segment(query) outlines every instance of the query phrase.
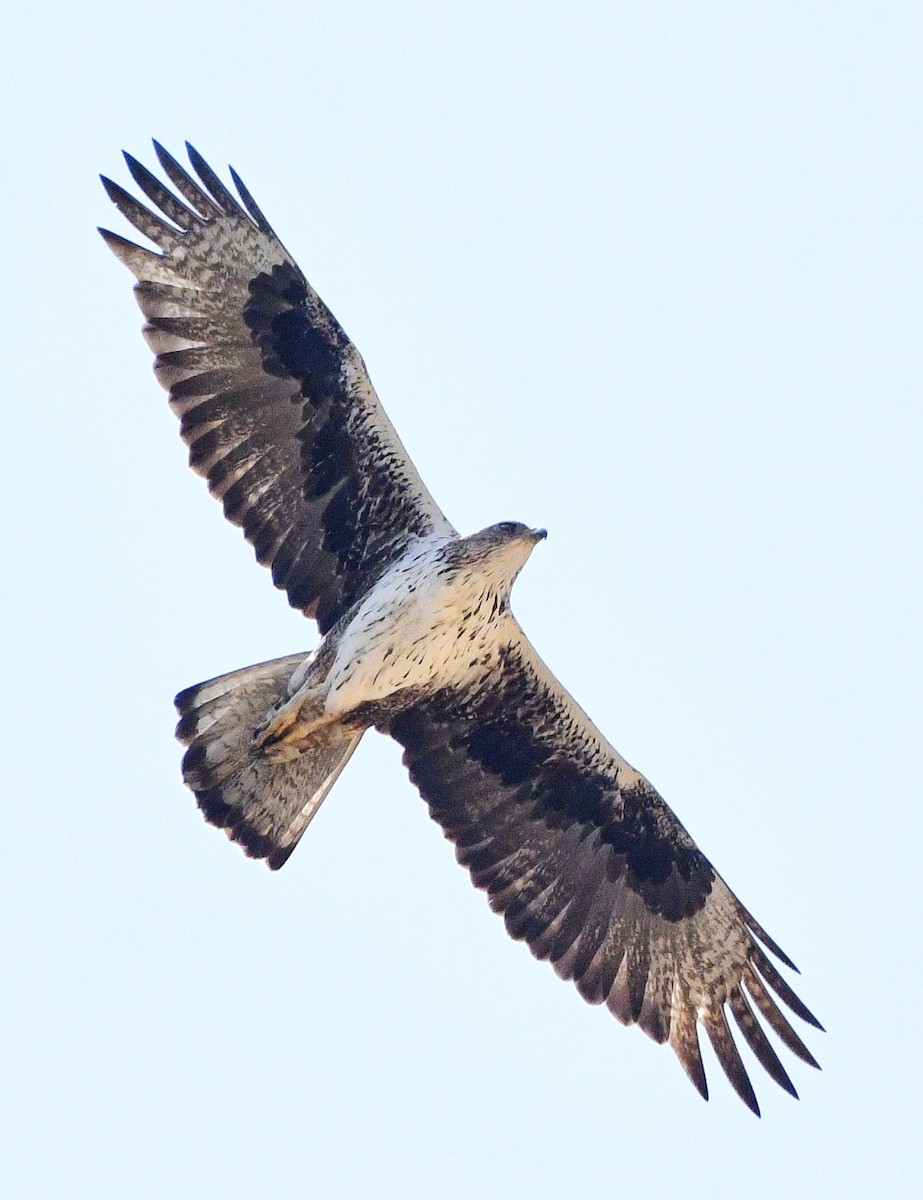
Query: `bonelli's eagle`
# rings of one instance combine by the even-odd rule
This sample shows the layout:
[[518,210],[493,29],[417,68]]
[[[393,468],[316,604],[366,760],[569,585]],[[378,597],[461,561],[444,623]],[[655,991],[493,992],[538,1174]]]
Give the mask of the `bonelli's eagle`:
[[317,650],[245,668],[182,691],[177,698],[184,778],[206,819],[274,869],[286,861],[367,728],[373,726],[400,742],[411,779],[508,931],[575,984],[582,996],[672,1047],[699,1093],[708,1096],[696,1027],[701,1023],[734,1089],[756,1113],[757,1101],[728,1024],[728,1010],[761,1065],[789,1093],[796,1093],[759,1017],[799,1059],[817,1065],[776,1001],[820,1027],[769,959],[794,965],[735,897],[652,786],[618,754],[539,658],[509,609],[512,583],[544,532],[506,521],[462,538],[443,515],[413,466],[376,396],[360,355],[278,239],[236,173],[234,197],[194,149],[188,151],[197,180],[155,142],[158,159],[175,192],[126,154],[130,174],[158,213],[109,180],[103,182],[115,206],[161,253],[101,230],[110,248],[133,273],[155,371],[178,418],[191,462],[295,608],[317,621],[322,638]]

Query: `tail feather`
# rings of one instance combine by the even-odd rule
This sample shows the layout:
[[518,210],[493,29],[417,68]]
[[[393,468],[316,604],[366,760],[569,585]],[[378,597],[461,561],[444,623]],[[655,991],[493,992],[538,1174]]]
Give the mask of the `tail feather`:
[[296,668],[305,660],[303,653],[245,668],[183,690],[175,700],[180,716],[176,737],[188,747],[183,760],[183,779],[195,794],[199,808],[209,822],[221,828],[252,857],[265,858],[275,870],[286,861],[362,737],[362,732],[334,725],[325,727],[297,757],[285,759],[263,753],[253,738],[269,713],[287,698],[289,682]]
[[279,700],[285,696],[289,679],[304,659],[303,655],[294,655],[241,669],[190,687],[179,693],[174,702],[181,717],[176,729],[176,737],[189,747],[183,761],[183,780],[196,792],[222,784],[250,761],[253,734],[257,726]]

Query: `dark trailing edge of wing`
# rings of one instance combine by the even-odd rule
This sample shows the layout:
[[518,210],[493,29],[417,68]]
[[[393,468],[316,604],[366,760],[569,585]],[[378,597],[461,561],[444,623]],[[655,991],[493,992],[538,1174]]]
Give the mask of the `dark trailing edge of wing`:
[[118,185],[104,178],[105,190],[121,213],[164,252],[159,256],[107,231],[101,231],[111,249],[137,276],[136,297],[147,319],[146,336],[156,353],[155,372],[168,391],[194,466],[223,504],[226,517],[239,526],[292,605],[316,619],[324,632],[355,602],[417,535],[454,532],[426,491],[375,396],[358,352],[277,239],[250,193],[233,171],[242,206],[195,149],[186,145],[198,182],[156,142],[157,156],[178,197],[131,155],[124,156],[135,184],[158,212],[147,207]]

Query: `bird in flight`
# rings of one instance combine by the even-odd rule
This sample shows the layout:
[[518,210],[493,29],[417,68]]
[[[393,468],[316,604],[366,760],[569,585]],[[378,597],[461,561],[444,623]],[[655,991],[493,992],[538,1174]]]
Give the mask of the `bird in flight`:
[[777,1001],[811,1025],[822,1028],[770,959],[795,966],[737,899],[651,784],[621,757],[544,664],[510,611],[511,586],[545,531],[509,520],[461,537],[431,497],[379,402],[359,353],[281,243],[235,171],[236,198],[196,151],[186,146],[195,177],[155,141],[156,155],[174,191],[127,153],[127,167],[151,208],[104,176],[104,187],[117,208],[159,253],[101,229],[104,241],[133,274],[155,372],[178,419],[191,462],[295,608],[316,621],[322,638],[316,649],[234,671],[178,693],[178,737],[186,746],[182,774],[206,819],[274,870],[286,862],[368,727],[398,740],[411,779],[508,931],[575,984],[581,996],[671,1047],[703,1098],[708,1095],[697,1030],[702,1025],[733,1088],[757,1115],[759,1106],[728,1022],[728,1012],[760,1064],[783,1089],[797,1095],[763,1025],[803,1062],[818,1066]]

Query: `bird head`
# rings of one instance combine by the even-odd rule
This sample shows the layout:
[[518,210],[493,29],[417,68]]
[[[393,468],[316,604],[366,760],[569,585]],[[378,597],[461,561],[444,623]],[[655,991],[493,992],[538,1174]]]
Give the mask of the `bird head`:
[[445,561],[454,569],[472,571],[483,577],[503,596],[507,596],[517,576],[536,545],[547,537],[547,530],[531,528],[521,522],[503,521],[471,535],[453,540],[446,548]]

